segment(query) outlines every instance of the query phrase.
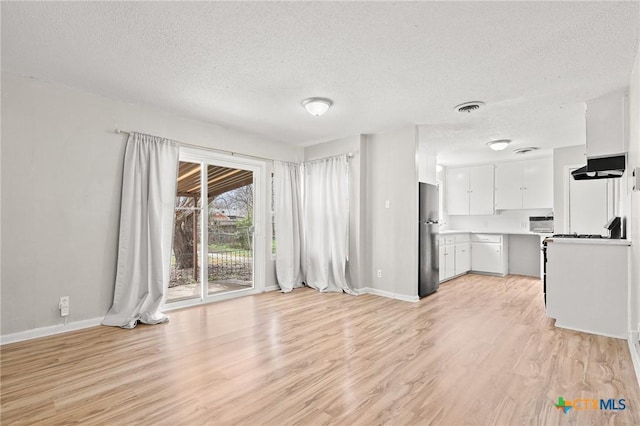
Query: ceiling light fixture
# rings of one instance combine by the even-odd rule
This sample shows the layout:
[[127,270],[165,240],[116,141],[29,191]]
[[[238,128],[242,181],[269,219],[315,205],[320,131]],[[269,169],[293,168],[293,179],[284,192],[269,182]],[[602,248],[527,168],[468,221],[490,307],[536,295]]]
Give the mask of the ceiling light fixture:
[[320,116],[326,113],[332,105],[334,103],[331,99],[319,97],[313,97],[302,100],[302,105],[304,106],[308,113],[314,116]]
[[503,139],[501,140],[495,140],[487,143],[487,144],[492,150],[496,151],[500,151],[505,149],[511,142],[512,141],[507,139]]

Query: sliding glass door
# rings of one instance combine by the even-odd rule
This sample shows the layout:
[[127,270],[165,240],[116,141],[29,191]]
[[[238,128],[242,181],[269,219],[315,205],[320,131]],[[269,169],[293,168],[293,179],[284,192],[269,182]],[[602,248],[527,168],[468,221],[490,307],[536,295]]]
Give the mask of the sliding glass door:
[[222,156],[200,151],[182,152],[178,171],[170,281],[166,301],[169,306],[193,304],[260,290],[256,288],[256,253],[262,253],[264,248],[257,244],[257,225],[264,222],[258,213],[263,211],[258,203],[262,200],[259,184],[263,168],[254,161],[235,158],[227,159]]

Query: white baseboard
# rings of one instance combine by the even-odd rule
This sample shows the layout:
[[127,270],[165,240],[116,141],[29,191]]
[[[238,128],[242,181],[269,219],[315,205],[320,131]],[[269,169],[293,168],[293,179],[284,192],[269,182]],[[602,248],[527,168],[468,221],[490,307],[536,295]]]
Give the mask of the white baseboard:
[[77,321],[66,324],[38,328],[9,334],[0,336],[0,345],[12,343],[43,337],[59,334],[82,329],[100,325],[103,317]]
[[264,288],[264,292],[279,291],[280,289],[281,288],[277,285],[271,285],[273,286],[268,286]]
[[[68,324],[63,324],[52,326],[38,328],[0,336],[0,345],[8,344],[43,337],[59,334],[82,329],[100,325],[102,321],[103,317],[72,322]],[[357,295],[366,294],[370,294],[402,301],[411,302],[419,302],[419,296],[409,296],[392,292],[371,288],[362,288],[353,290]],[[280,287],[276,285],[265,287],[264,291],[279,291]],[[172,309],[165,307],[162,311],[171,311]],[[173,309],[177,309],[184,307],[182,306],[174,306]]]
[[488,276],[503,277],[507,276],[508,274],[495,273],[471,270],[471,271],[468,272],[469,274],[482,275]]
[[368,289],[364,288],[354,288],[353,290],[356,295],[359,295],[368,294],[366,290]]
[[403,301],[410,302],[414,303],[419,301],[419,296],[410,296],[382,290],[367,287],[362,289],[357,289],[357,294],[370,294],[374,295],[393,299]]
[[631,357],[639,386],[640,386],[640,344],[638,341],[638,332],[631,332],[629,335],[628,343]]

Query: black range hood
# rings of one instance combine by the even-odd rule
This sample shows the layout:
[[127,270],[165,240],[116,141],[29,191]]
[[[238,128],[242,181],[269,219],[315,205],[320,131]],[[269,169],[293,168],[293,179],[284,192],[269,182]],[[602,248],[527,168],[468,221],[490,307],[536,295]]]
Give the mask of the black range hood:
[[589,180],[600,179],[619,178],[624,174],[626,159],[625,155],[618,155],[620,156],[605,157],[599,158],[587,159],[587,165],[573,171],[572,175],[575,180]]

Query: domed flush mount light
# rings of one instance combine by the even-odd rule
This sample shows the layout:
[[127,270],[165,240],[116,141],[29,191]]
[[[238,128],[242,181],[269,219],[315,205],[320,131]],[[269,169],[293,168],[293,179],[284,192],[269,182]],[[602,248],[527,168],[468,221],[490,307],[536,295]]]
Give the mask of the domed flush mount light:
[[313,97],[302,100],[302,105],[304,106],[308,113],[314,116],[320,116],[326,113],[332,105],[334,103],[331,99],[319,97]]
[[511,142],[512,141],[507,139],[503,139],[501,140],[495,140],[487,143],[487,144],[492,150],[496,151],[500,151],[505,149]]

